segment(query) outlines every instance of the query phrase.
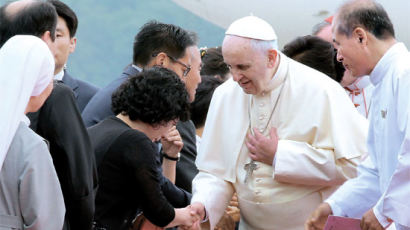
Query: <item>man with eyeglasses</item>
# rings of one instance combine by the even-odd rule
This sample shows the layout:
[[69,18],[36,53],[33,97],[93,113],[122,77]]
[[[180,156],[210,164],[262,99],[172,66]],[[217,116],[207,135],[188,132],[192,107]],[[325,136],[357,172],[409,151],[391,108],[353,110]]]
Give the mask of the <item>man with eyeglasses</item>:
[[[181,79],[185,84],[191,101],[194,100],[196,89],[201,80],[200,75],[201,60],[197,43],[197,37],[195,33],[187,31],[175,25],[152,21],[145,24],[136,36],[134,41],[133,52],[133,63],[126,67],[121,76],[99,91],[90,101],[83,111],[82,116],[87,127],[89,127],[114,114],[111,110],[111,95],[126,79],[145,69],[155,66],[161,66],[173,70]],[[194,162],[196,157],[195,130],[194,124],[190,120],[185,122],[178,122],[177,128],[183,140],[184,147],[181,151],[181,159],[176,166],[176,179],[175,184],[179,187],[190,192],[192,179],[198,172]],[[164,156],[164,161],[174,163],[180,158]]]

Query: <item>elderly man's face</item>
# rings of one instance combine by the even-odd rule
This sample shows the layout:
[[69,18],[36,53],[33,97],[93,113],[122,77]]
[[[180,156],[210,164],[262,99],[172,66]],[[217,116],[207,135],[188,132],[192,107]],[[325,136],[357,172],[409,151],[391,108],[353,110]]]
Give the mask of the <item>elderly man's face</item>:
[[222,51],[225,63],[229,66],[234,80],[241,86],[245,93],[256,95],[261,94],[272,77],[270,71],[268,71],[269,61],[268,54],[264,54],[260,51],[254,49],[251,45],[251,40],[245,38],[234,36],[227,36],[224,40],[222,48]]
[[[360,39],[354,34],[348,38],[346,35],[338,33],[337,29],[333,28],[332,29],[334,46],[337,50],[337,61],[342,62],[345,68],[351,75],[351,76],[356,78],[365,75],[369,74],[368,61],[368,57],[366,56],[366,52],[365,47],[362,43]],[[337,25],[336,23],[332,26]]]

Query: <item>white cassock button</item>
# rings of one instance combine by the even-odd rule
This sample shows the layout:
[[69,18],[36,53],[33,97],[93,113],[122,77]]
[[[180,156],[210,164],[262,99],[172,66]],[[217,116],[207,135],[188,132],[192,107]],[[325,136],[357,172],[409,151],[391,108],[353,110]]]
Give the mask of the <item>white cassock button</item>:
[[259,106],[262,107],[264,106],[264,103],[260,103]]
[[259,195],[260,193],[259,189],[258,191],[257,189],[255,192],[255,195]]
[[260,115],[259,118],[259,120],[263,120],[265,117],[265,115]]
[[257,179],[256,180],[257,183],[261,182],[261,179],[259,178]]
[[263,132],[263,128],[260,128],[259,131],[260,132],[262,133]]

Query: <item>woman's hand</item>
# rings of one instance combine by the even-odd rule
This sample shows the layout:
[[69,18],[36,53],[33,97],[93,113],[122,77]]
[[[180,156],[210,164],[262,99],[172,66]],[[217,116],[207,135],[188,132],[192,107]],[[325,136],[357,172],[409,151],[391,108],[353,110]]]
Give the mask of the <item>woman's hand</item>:
[[186,228],[190,228],[192,227],[194,223],[199,222],[200,218],[199,215],[191,210],[190,206],[185,207],[187,208],[181,208],[175,209],[175,217],[173,221],[167,226],[167,228],[170,227],[182,225],[183,226]]
[[167,134],[162,137],[161,136],[161,141],[164,154],[165,152],[168,156],[173,157],[177,157],[183,146],[182,138],[181,137],[177,129],[176,130],[176,126],[173,126],[168,132]]

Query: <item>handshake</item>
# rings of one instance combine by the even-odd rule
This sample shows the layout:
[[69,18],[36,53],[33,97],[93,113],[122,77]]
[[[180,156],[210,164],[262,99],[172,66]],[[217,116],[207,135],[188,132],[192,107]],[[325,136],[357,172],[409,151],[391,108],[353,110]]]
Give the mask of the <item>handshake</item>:
[[169,225],[175,226],[179,226],[179,229],[186,230],[201,230],[200,225],[206,214],[205,212],[205,208],[203,204],[198,202],[196,202],[184,208],[175,209],[175,217],[173,221],[167,226],[172,227]]

